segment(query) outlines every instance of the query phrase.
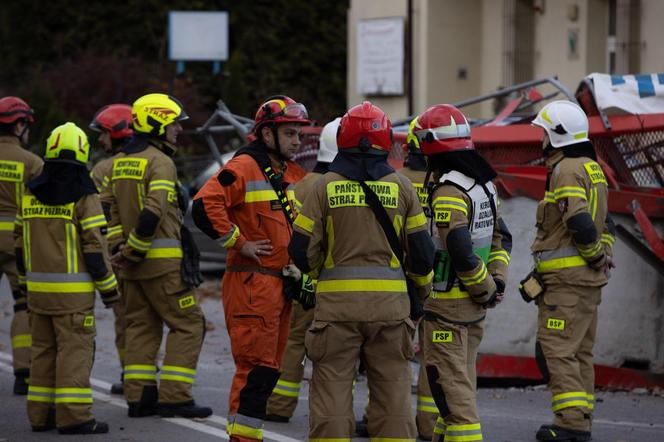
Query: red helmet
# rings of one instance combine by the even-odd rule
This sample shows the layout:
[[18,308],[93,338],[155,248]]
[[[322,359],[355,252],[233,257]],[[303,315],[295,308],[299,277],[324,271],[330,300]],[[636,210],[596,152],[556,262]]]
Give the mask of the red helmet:
[[132,123],[132,109],[130,105],[124,104],[112,104],[103,107],[98,110],[89,126],[91,130],[98,132],[106,129],[110,134],[111,138],[116,139],[121,139],[133,136]]
[[390,120],[380,108],[367,101],[353,107],[342,117],[337,136],[337,143],[340,150],[344,149],[370,147],[382,151],[389,152],[392,147],[392,126]]
[[448,152],[474,149],[473,143],[471,139],[471,135],[470,126],[464,114],[453,105],[445,104],[439,104],[431,107],[417,118],[418,127],[414,132],[419,142],[422,152],[426,155],[431,155]]
[[33,116],[34,112],[25,101],[20,98],[12,96],[8,96],[0,99],[0,123],[8,124],[13,123],[20,119],[26,119],[31,123],[34,121]]
[[258,133],[262,126],[271,123],[291,123],[308,124],[311,122],[308,118],[308,114],[305,106],[286,96],[280,95],[269,97],[258,109],[255,116],[255,122],[254,133]]

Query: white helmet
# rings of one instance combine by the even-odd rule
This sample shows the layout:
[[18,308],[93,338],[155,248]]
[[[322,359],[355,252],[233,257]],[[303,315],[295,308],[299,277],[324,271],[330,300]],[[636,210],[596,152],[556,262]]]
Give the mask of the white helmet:
[[337,134],[341,119],[339,116],[336,119],[326,124],[323,128],[320,135],[319,140],[320,145],[317,157],[317,162],[332,163],[338,152],[337,138]]
[[578,143],[589,141],[588,134],[588,130],[589,126],[587,117],[583,110],[576,104],[569,101],[559,100],[550,103],[540,110],[532,124],[543,128],[548,135],[551,145],[556,148]]

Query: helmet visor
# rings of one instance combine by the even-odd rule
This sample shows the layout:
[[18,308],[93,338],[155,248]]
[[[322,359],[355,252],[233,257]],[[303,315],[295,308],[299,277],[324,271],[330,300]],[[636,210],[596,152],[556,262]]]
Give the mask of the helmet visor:
[[420,140],[424,140],[428,142],[432,142],[435,140],[444,140],[456,138],[469,138],[471,135],[470,126],[467,124],[456,124],[454,123],[450,125],[416,131],[415,133]]
[[289,118],[308,119],[308,113],[305,106],[300,103],[293,103],[295,104],[290,104],[286,106],[278,113],[274,116],[281,116]]

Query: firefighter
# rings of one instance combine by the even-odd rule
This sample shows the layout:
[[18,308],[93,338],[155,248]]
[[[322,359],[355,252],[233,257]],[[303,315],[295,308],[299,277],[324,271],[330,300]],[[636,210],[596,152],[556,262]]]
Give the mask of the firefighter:
[[538,205],[536,218],[537,234],[532,247],[538,271],[545,287],[543,296],[536,298],[539,307],[536,356],[552,394],[553,425],[542,425],[536,435],[539,441],[586,441],[591,439],[592,414],[594,407],[594,385],[593,350],[597,321],[597,310],[601,296],[601,289],[608,281],[615,230],[607,205],[608,191],[606,179],[597,161],[595,150],[588,137],[588,121],[586,115],[578,105],[568,101],[554,101],[543,108],[531,124],[544,128],[543,147],[548,172],[545,197]]
[[[133,128],[134,134],[129,142],[121,148],[122,155],[114,158],[111,180],[112,193],[110,230],[121,228],[123,234],[111,238],[111,246],[115,252],[112,258],[114,265],[118,267],[126,304],[126,343],[124,373],[124,391],[128,406],[128,417],[142,417],[157,414],[163,417],[203,418],[212,414],[211,408],[196,405],[192,395],[192,387],[195,380],[197,363],[205,332],[205,319],[192,291],[196,284],[186,269],[188,242],[182,226],[183,207],[178,203],[177,174],[175,165],[171,157],[177,152],[177,138],[182,129],[180,122],[188,117],[178,99],[164,94],[154,93],[140,97],[132,105]],[[162,339],[164,323],[169,329],[166,341],[166,353],[161,367],[157,386],[157,355]]]
[[0,271],[6,275],[14,298],[14,315],[12,319],[10,331],[13,355],[12,361],[15,378],[13,392],[18,395],[26,395],[28,391],[28,383],[30,364],[31,338],[26,295],[20,290],[14,248],[13,231],[18,205],[22,197],[25,184],[41,172],[43,164],[41,159],[22,147],[27,145],[30,125],[33,121],[33,111],[26,102],[17,97],[8,96],[0,99]]
[[454,106],[442,104],[432,106],[419,116],[414,131],[423,153],[427,156],[435,184],[430,191],[430,201],[436,246],[433,292],[424,305],[424,363],[431,393],[440,414],[434,428],[433,441],[479,441],[483,438],[476,404],[476,373],[475,366],[478,347],[482,338],[486,309],[499,303],[503,296],[511,248],[511,235],[500,215],[498,198],[492,180],[497,175],[489,164],[475,151],[471,138],[470,127],[464,115]]
[[282,270],[289,264],[287,249],[292,230],[294,200],[293,185],[306,174],[292,159],[300,144],[301,125],[310,124],[306,108],[289,97],[280,95],[268,98],[258,109],[255,116],[254,140],[244,147],[214,176],[201,189],[194,198],[192,214],[197,226],[229,251],[222,283],[222,303],[236,369],[229,397],[229,424],[227,428],[231,441],[240,442],[262,440],[267,401],[279,377],[279,370],[288,335],[291,307],[289,285],[283,278]]
[[[279,379],[267,403],[267,420],[277,422],[288,422],[297,405],[300,388],[304,373],[304,360],[305,356],[304,339],[305,333],[313,321],[313,308],[306,311],[297,303],[292,306],[290,330],[282,361],[282,371]],[[340,118],[337,118],[324,126],[321,132],[316,167],[295,185],[294,192],[296,200],[297,210],[301,210],[301,204],[312,190],[321,176],[327,172],[330,164],[334,159],[338,151],[336,143],[336,134],[339,126]]]
[[[418,332],[418,343],[419,351],[417,355],[420,363],[417,386],[416,425],[419,438],[423,440],[431,440],[438,412],[429,388],[423,361],[423,343],[422,339],[423,333],[423,322],[419,320],[417,324]],[[406,153],[403,167],[397,171],[410,180],[416,190],[425,215],[429,216],[428,195],[428,187],[424,185],[427,173],[427,162],[419,147],[419,142],[413,131],[417,122],[417,117],[414,117],[409,126],[406,142],[403,147]],[[362,420],[356,422],[356,435],[360,437],[369,437],[366,412]]]
[[[391,123],[383,111],[368,101],[350,109],[341,120],[337,140],[339,153],[304,204],[295,222],[295,231],[288,250],[298,268],[318,278],[315,319],[305,338],[307,357],[314,363],[310,388],[310,424],[309,437],[313,440],[349,440],[355,429],[352,401],[352,390],[357,362],[361,354],[366,364],[370,399],[367,413],[369,434],[378,440],[413,440],[416,430],[410,405],[411,379],[409,359],[414,355],[410,339],[415,327],[409,317],[410,311],[406,277],[411,278],[424,297],[432,277],[433,245],[427,231],[426,219],[414,188],[408,179],[396,173],[386,162],[392,146]],[[402,264],[404,248],[407,256],[405,268]]]
[[[427,379],[423,355],[424,341],[424,322],[420,321],[418,325],[418,342],[419,352],[418,359],[420,363],[417,386],[416,423],[419,439],[431,441],[433,435],[433,430],[438,414],[438,410],[431,393]],[[428,217],[430,212],[428,202],[428,187],[425,183],[427,172],[427,164],[425,155],[421,151],[417,137],[414,133],[417,123],[417,116],[410,123],[406,142],[407,156],[403,167],[399,172],[409,178],[413,184],[417,192],[424,211]]]
[[31,372],[27,403],[28,418],[34,432],[46,431],[56,427],[61,434],[95,434],[108,432],[108,424],[95,421],[92,412],[93,393],[90,384],[90,374],[93,363],[95,344],[95,319],[94,315],[95,289],[100,292],[103,303],[108,307],[119,299],[115,277],[111,269],[105,236],[107,224],[95,186],[89,176],[87,168],[89,149],[87,135],[73,123],[66,123],[52,130],[46,144],[45,165],[41,174],[29,182],[22,198],[15,231],[18,271],[27,281],[28,306],[31,313],[31,329],[33,338]]
[[[110,104],[98,110],[89,126],[92,131],[99,132],[98,140],[108,157],[98,162],[93,168],[90,175],[100,194],[101,203],[108,220],[110,220],[110,205],[112,201],[112,191],[109,187],[111,178],[114,159],[122,155],[119,151],[129,140],[133,134],[131,112],[131,106],[124,104]],[[115,343],[120,362],[120,367],[124,367],[125,339],[125,307],[124,296],[121,286],[121,280],[118,280],[120,300],[113,305],[115,333]],[[123,377],[121,374],[121,383],[112,383],[111,394],[123,395]],[[107,234],[109,240],[121,234],[121,229],[117,228]]]

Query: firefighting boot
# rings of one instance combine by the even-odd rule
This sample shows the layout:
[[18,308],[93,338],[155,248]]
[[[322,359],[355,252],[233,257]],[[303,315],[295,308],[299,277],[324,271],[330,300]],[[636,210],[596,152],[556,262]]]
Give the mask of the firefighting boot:
[[157,407],[158,393],[157,386],[145,386],[143,389],[141,398],[139,402],[128,403],[128,417],[144,417],[153,415],[157,413]]
[[43,432],[52,430],[56,428],[55,413],[55,408],[49,408],[45,424],[40,426],[32,426],[32,432]]
[[29,369],[21,369],[15,371],[15,379],[13,389],[13,393],[16,395],[28,395],[28,387]]
[[177,416],[187,418],[206,418],[212,414],[212,410],[210,407],[200,406],[196,405],[194,401],[177,404],[158,404],[157,413],[162,417],[168,418]]
[[109,427],[107,423],[103,422],[98,422],[93,419],[90,421],[72,426],[60,428],[57,431],[61,434],[77,435],[84,434],[101,434],[108,433]]
[[556,426],[557,425],[542,425],[536,434],[536,439],[540,441],[574,442],[583,442],[591,440],[591,433],[586,431],[568,429]]
[[113,383],[111,386],[110,393],[112,394],[119,395],[123,395],[124,393],[123,383],[124,381],[124,372],[122,372],[121,377],[121,379],[119,383]]

